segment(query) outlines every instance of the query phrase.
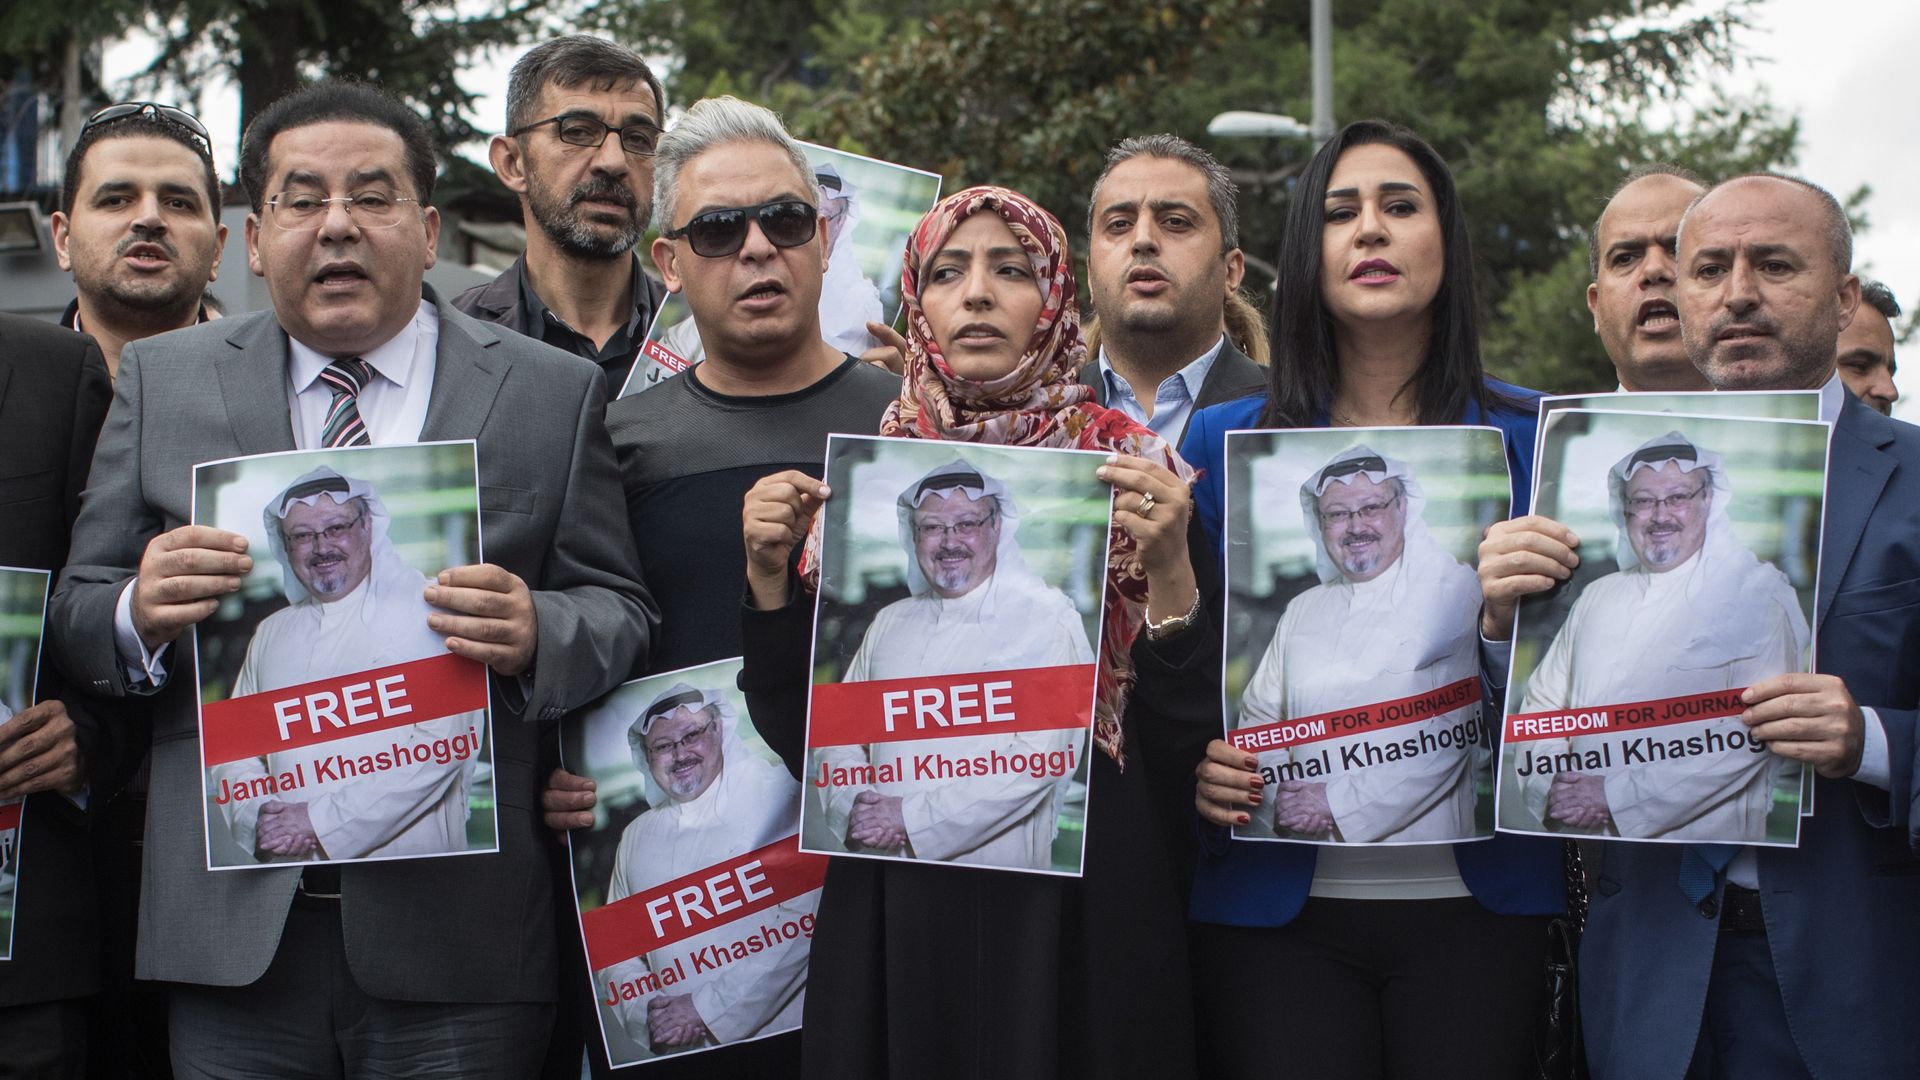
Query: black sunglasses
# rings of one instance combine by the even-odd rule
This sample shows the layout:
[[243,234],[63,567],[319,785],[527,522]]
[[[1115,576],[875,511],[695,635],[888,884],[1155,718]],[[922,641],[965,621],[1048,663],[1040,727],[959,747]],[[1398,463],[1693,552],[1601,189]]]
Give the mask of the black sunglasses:
[[785,199],[749,206],[718,209],[696,215],[680,228],[663,231],[662,235],[671,241],[685,237],[696,254],[712,258],[732,256],[744,245],[751,223],[756,222],[769,243],[778,248],[791,248],[805,244],[814,238],[818,222],[818,212],[816,208],[799,199]]
[[210,134],[201,122],[191,114],[174,106],[151,102],[123,102],[104,107],[89,116],[82,126],[81,134],[95,126],[145,114],[182,128],[201,143],[210,161],[211,157]]

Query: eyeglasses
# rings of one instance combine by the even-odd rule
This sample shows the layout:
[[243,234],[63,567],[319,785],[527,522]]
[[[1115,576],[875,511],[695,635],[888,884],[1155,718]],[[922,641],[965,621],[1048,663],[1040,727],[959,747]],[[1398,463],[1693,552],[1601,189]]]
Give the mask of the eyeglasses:
[[1699,498],[1707,488],[1707,482],[1703,481],[1701,485],[1690,492],[1674,494],[1661,498],[1646,496],[1637,496],[1626,500],[1627,509],[1632,516],[1641,517],[1653,512],[1657,507],[1670,512],[1677,511]]
[[597,149],[602,147],[609,132],[617,131],[622,150],[629,155],[647,157],[654,156],[662,130],[650,122],[615,128],[590,114],[580,113],[567,113],[532,122],[508,133],[510,137],[516,137],[538,127],[553,123],[560,141],[570,145]]
[[336,544],[343,540],[350,530],[359,525],[366,516],[364,510],[351,521],[332,525],[319,530],[301,530],[283,535],[290,550],[300,551],[312,547],[318,539],[324,538],[329,544]]
[[401,204],[419,202],[412,198],[396,196],[382,192],[369,191],[347,196],[329,198],[310,193],[284,192],[266,200],[269,216],[278,228],[290,231],[311,231],[319,228],[327,216],[329,204],[340,203],[352,221],[364,229],[376,229],[394,226],[402,219]]
[[934,523],[916,523],[914,527],[915,535],[922,541],[927,541],[953,534],[963,540],[972,540],[982,534],[995,520],[992,514],[984,517],[958,521],[950,524]]
[[1344,526],[1357,519],[1372,522],[1379,521],[1400,499],[1401,495],[1397,493],[1384,502],[1370,503],[1351,510],[1318,511],[1319,518],[1324,525],[1336,527]]
[[144,114],[184,129],[200,143],[207,158],[211,162],[211,144],[209,132],[199,120],[189,113],[176,107],[152,102],[123,102],[104,107],[88,117],[81,127],[81,134],[95,126]]
[[814,239],[819,217],[817,209],[801,200],[777,200],[757,205],[719,209],[696,215],[680,228],[665,230],[661,235],[670,240],[686,238],[695,253],[704,257],[716,258],[734,255],[744,245],[751,223],[756,222],[769,243],[778,248],[793,248],[804,244]]
[[647,743],[645,749],[650,760],[683,750],[690,749],[714,730],[717,721],[709,720],[705,725],[676,740]]

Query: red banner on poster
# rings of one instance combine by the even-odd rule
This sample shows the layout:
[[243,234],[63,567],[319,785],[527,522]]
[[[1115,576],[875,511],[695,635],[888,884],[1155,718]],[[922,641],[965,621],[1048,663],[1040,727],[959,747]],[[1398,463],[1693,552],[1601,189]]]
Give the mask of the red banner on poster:
[[407,726],[487,707],[487,668],[469,658],[447,654],[203,705],[203,762],[207,766]]
[[22,802],[0,803],[0,832],[7,832],[18,828],[21,818]]
[[1393,728],[1438,718],[1480,700],[1480,680],[1476,675],[1430,691],[1398,699],[1237,730],[1229,733],[1228,740],[1235,748],[1256,753]]
[[796,834],[742,855],[584,913],[581,918],[590,970],[598,971],[796,898],[823,886],[828,858],[799,852]]
[[1741,700],[1746,687],[1740,687],[1699,694],[1630,703],[1507,715],[1505,738],[1510,741],[1525,741],[1641,730],[1684,723],[1725,719],[1740,715],[1747,708]]
[[1090,725],[1095,672],[1093,663],[1050,667],[818,685],[812,688],[809,747],[873,744],[1036,731],[1082,729]]
[[647,341],[644,345],[643,352],[651,360],[659,363],[677,375],[691,365],[687,361],[656,341]]

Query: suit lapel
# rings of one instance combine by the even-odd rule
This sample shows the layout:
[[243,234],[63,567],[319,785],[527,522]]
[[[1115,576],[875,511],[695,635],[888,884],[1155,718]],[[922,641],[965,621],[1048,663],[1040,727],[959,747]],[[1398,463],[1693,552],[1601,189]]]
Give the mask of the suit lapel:
[[288,344],[286,336],[269,311],[237,319],[225,342],[231,347],[216,359],[215,366],[230,425],[239,454],[248,455],[295,449],[287,393]]
[[440,318],[435,374],[426,418],[421,434],[421,441],[475,439],[484,426],[511,364],[494,347],[501,340],[487,325],[468,318],[447,305],[429,288],[425,294],[436,304]]
[[0,363],[0,409],[4,409],[8,385],[12,368],[12,364]]
[[1091,359],[1083,365],[1079,372],[1078,382],[1095,390],[1095,402],[1104,408],[1107,404],[1106,399],[1107,394],[1105,381],[1101,374],[1097,359]]
[[1834,429],[1825,500],[1815,624],[1823,620],[1858,547],[1866,525],[1894,468],[1896,463],[1879,449],[1893,440],[1892,422],[1847,395]]
[[1202,384],[1194,406],[1195,410],[1265,390],[1267,383],[1266,372],[1237,349],[1230,339],[1223,343],[1220,351]]

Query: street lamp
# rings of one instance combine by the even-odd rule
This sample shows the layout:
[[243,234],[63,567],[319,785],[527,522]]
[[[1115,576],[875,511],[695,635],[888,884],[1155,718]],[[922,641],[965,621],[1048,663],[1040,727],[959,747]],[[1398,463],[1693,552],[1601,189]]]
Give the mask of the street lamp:
[[1218,114],[1209,121],[1206,129],[1209,135],[1220,137],[1262,138],[1275,139],[1308,137],[1311,133],[1308,127],[1290,116],[1254,111],[1234,110]]

